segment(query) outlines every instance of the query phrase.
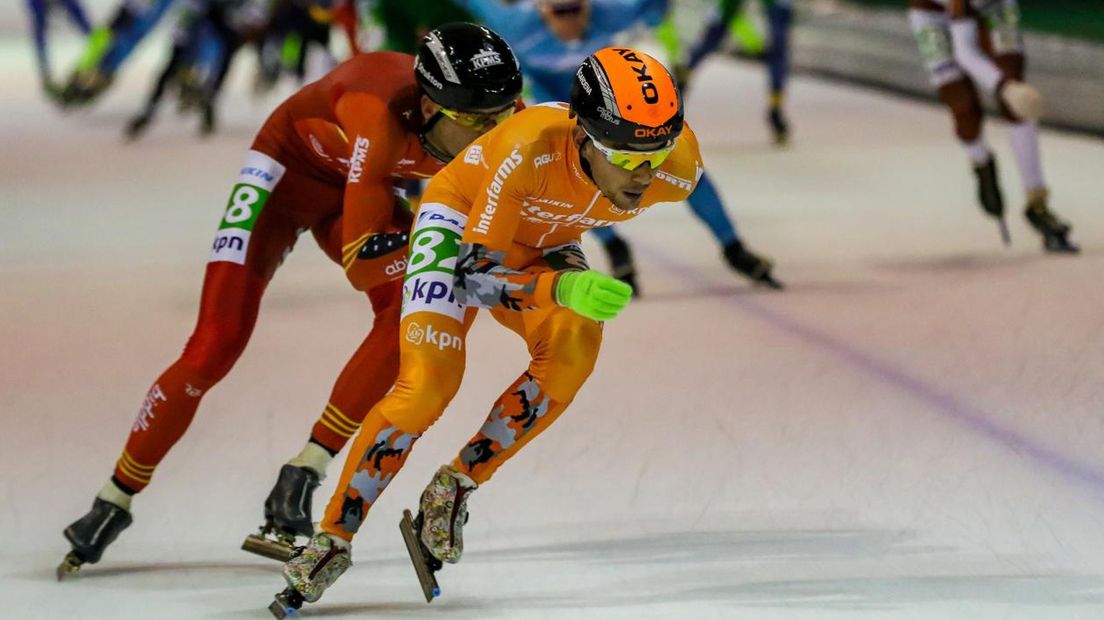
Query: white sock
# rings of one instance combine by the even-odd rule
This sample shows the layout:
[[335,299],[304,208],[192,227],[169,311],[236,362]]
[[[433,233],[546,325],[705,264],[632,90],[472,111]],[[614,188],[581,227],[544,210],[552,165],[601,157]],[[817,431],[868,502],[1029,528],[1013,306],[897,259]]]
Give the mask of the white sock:
[[311,470],[317,474],[320,480],[325,478],[327,466],[333,458],[329,452],[316,443],[308,441],[305,446],[299,454],[288,462],[287,464],[298,467],[304,467]]
[[131,507],[132,495],[123,492],[110,478],[96,496],[100,499],[117,506],[129,512]]
[[1038,124],[1034,122],[1024,122],[1012,125],[1010,134],[1012,146],[1020,172],[1022,182],[1026,193],[1046,187],[1042,169],[1038,136]]
[[324,533],[332,542],[335,547],[346,550],[347,551],[351,550],[351,543],[335,535],[328,533]]
[[975,141],[962,143],[973,165],[977,167],[984,165],[988,161],[991,156],[991,150],[983,135],[980,135]]

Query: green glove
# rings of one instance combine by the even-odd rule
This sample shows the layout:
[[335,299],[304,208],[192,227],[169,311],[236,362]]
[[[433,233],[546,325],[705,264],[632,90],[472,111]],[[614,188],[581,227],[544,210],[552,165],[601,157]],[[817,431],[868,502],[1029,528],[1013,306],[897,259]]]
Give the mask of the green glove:
[[583,316],[598,321],[612,320],[629,303],[633,290],[631,286],[612,277],[593,270],[564,272],[560,274],[556,283],[555,294],[557,302]]

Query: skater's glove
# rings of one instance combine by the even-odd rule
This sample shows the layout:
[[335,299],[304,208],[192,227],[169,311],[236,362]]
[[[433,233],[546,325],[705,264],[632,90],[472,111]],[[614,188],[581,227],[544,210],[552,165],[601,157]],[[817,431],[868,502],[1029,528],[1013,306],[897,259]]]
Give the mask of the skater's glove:
[[1012,113],[1022,120],[1033,121],[1039,119],[1045,112],[1045,100],[1037,89],[1029,84],[1014,80],[1008,80],[1002,84],[999,94],[1001,99]]
[[605,321],[615,318],[631,299],[633,291],[631,286],[612,277],[593,270],[571,271],[560,273],[556,283],[555,296],[558,303],[585,317],[598,321]]

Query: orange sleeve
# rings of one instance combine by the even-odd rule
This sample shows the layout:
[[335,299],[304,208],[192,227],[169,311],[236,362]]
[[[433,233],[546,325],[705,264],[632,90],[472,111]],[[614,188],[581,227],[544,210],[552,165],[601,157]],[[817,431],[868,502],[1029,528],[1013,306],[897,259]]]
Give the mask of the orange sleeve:
[[342,95],[336,102],[335,113],[349,144],[349,169],[345,188],[341,226],[342,262],[348,276],[355,286],[363,290],[375,284],[377,279],[374,274],[354,273],[366,264],[357,262],[358,255],[363,256],[362,249],[373,243],[372,238],[382,233],[398,233],[393,223],[396,202],[391,174],[400,153],[405,137],[403,130],[392,117],[385,103],[377,97],[368,93],[350,92]]
[[524,272],[504,267],[505,258],[513,243],[520,223],[523,204],[527,196],[534,195],[539,182],[532,166],[522,165],[530,157],[523,142],[507,134],[498,137],[484,153],[486,167],[473,168],[472,173],[481,173],[461,242],[456,277],[456,294],[461,303],[470,307],[503,307],[510,310],[522,311],[555,305],[554,294],[555,272]]

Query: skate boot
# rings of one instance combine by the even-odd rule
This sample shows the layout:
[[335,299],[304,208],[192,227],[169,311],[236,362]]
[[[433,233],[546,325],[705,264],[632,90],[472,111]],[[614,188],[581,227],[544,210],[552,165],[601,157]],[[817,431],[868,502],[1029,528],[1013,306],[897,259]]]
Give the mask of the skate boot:
[[636,281],[636,271],[631,249],[625,240],[619,237],[615,237],[603,245],[608,255],[611,266],[612,276],[629,285],[633,288],[633,297],[641,297],[640,289]]
[[278,479],[264,504],[264,523],[256,534],[249,535],[242,544],[242,549],[268,558],[286,562],[294,555],[295,535],[311,537],[314,533],[311,511],[312,493],[320,484],[319,476],[311,469],[286,464],[281,467]]
[[1057,218],[1047,207],[1048,191],[1044,188],[1030,192],[1025,210],[1025,217],[1031,225],[1043,238],[1044,249],[1048,252],[1055,253],[1077,253],[1081,250],[1067,239],[1071,229],[1070,224]]
[[147,110],[129,120],[125,129],[125,137],[131,141],[136,140],[144,134],[152,119],[152,113]]
[[107,546],[111,544],[123,530],[132,523],[132,516],[128,511],[97,497],[94,501],[92,508],[88,513],[67,527],[63,532],[66,539],[70,542],[72,549],[57,569],[57,580],[61,580],[66,576],[76,574],[84,563],[95,564],[100,560]]
[[411,519],[410,510],[405,510],[400,529],[428,604],[441,593],[434,574],[443,566],[442,562],[455,563],[460,560],[463,549],[462,529],[468,519],[466,504],[468,494],[477,488],[476,483],[467,476],[457,471],[449,464],[440,468],[421,496],[419,513],[415,519]]
[[458,563],[463,551],[462,529],[468,518],[466,504],[468,496],[478,486],[468,476],[459,472],[449,464],[440,468],[422,494],[420,501],[420,514],[424,522],[420,532],[420,540],[434,557],[443,562]]
[[787,144],[789,140],[789,125],[781,106],[770,106],[768,110],[767,120],[771,131],[774,143],[780,146]]
[[212,135],[216,129],[216,121],[213,103],[208,102],[203,105],[201,112],[201,119],[199,133],[201,137],[206,137]]
[[334,583],[351,565],[351,551],[348,543],[324,533],[319,533],[311,538],[306,547],[297,548],[296,553],[284,566],[283,575],[288,587],[283,591],[275,596],[275,600],[269,607],[270,612],[277,618],[282,619],[298,610],[304,602],[318,602],[326,589]]
[[774,279],[771,273],[773,265],[769,260],[759,256],[745,248],[741,242],[737,240],[725,246],[723,250],[723,254],[730,267],[748,278],[754,283],[776,289],[784,288],[782,283]]
[[999,184],[995,160],[991,154],[987,161],[979,166],[975,166],[974,171],[977,178],[978,199],[983,211],[997,220],[1003,243],[1010,246],[1011,241],[1004,215],[1004,203]]

